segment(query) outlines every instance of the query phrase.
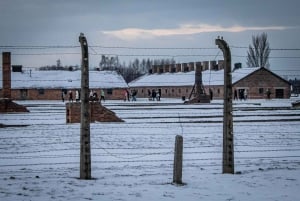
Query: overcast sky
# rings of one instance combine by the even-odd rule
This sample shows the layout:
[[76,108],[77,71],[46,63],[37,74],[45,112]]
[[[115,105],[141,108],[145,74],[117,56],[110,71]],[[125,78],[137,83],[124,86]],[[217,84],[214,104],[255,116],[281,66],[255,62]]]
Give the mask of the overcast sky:
[[[100,0],[0,0],[0,46],[12,45],[19,46],[48,46],[65,45],[79,46],[78,37],[80,32],[84,32],[90,46],[119,47],[160,48],[216,48],[215,39],[219,36],[223,36],[231,48],[233,63],[240,62],[246,67],[246,61],[247,49],[234,47],[248,47],[251,42],[252,36],[266,32],[268,36],[270,47],[283,49],[294,48],[300,48],[300,14],[299,10],[300,4],[299,0],[219,0]],[[126,49],[93,47],[89,52],[97,55],[90,55],[90,66],[97,66],[102,54],[118,54],[120,60],[129,61],[137,57],[141,59],[145,57],[151,59],[166,57],[157,55],[165,55],[173,58],[178,62],[198,61],[222,59],[222,53],[217,49],[210,50],[204,49],[199,50],[189,49],[166,50],[152,49]],[[30,50],[6,49],[2,47],[1,51],[12,51],[12,64],[21,64],[25,66],[55,65],[58,58],[63,65],[71,65],[80,64],[80,55],[71,53],[80,53],[80,48],[60,49],[44,49]],[[300,51],[272,50],[270,57],[271,70],[286,69],[299,69],[300,58],[277,58],[281,57],[300,57]],[[27,53],[40,54],[40,55],[22,55]],[[54,55],[41,55],[48,53]],[[146,55],[144,57],[135,55]]]

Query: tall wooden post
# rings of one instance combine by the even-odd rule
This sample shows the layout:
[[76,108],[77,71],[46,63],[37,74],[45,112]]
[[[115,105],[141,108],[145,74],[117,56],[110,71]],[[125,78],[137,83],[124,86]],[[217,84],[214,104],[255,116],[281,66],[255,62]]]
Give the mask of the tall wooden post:
[[79,37],[79,41],[81,45],[82,56],[81,77],[81,115],[80,120],[81,118],[80,137],[80,179],[91,179],[91,157],[90,134],[90,127],[89,94],[89,71],[88,44],[86,38],[82,32]]
[[222,37],[220,40],[219,38],[215,40],[216,45],[222,50],[224,58],[224,94],[223,125],[223,173],[229,173],[234,174],[234,146],[233,129],[232,106],[232,86],[231,63],[231,54],[230,49],[226,42],[225,42]]

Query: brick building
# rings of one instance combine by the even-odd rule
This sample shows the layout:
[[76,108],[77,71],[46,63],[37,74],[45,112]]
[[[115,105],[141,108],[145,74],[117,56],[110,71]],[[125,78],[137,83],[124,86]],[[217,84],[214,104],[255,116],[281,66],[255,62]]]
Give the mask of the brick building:
[[[11,72],[11,98],[15,100],[60,100],[62,97],[62,92],[72,91],[74,100],[75,100],[75,92],[76,90],[80,91],[81,85],[81,71],[46,71],[29,70],[25,71]],[[105,93],[105,99],[123,99],[124,89],[128,88],[127,84],[121,75],[116,72],[112,71],[89,71],[89,88],[94,91],[100,96],[100,90],[103,89]],[[2,98],[3,94],[2,81],[0,81],[0,93]],[[3,71],[0,71],[0,77],[2,77]],[[66,95],[66,99],[68,98]]]
[[[129,83],[129,88],[137,90],[137,97],[141,97],[145,98],[148,97],[148,92],[154,90],[161,92],[161,97],[176,98],[189,97],[192,91],[195,81],[195,73],[194,68],[198,65],[202,65],[202,79],[205,90],[207,94],[211,89],[214,99],[223,99],[224,72],[223,65],[223,61],[209,61],[211,62],[206,61],[200,62],[184,64],[180,64],[160,66],[153,66],[149,74],[143,76]],[[289,98],[291,91],[291,84],[287,81],[271,71],[265,68],[240,68],[232,72],[233,91],[237,90],[238,94],[243,94],[246,89],[247,93],[247,97],[251,99],[257,99],[266,98],[267,91],[271,92],[270,98]]]

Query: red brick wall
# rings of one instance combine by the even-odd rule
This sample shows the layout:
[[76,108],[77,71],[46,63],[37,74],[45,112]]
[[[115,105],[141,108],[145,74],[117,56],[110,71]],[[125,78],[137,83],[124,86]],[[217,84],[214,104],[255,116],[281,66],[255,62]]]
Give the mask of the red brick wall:
[[[43,89],[45,90],[39,89],[12,89],[11,94],[12,99],[17,100],[61,100],[62,94],[62,93],[61,89]],[[112,89],[112,94],[108,94],[109,89],[104,89],[105,94],[105,98],[108,100],[119,100],[123,99],[123,93],[124,89]],[[71,89],[72,93],[73,91],[73,98],[75,102],[75,93],[76,89]],[[100,98],[100,89],[92,89],[97,92],[97,93]],[[65,100],[68,100],[68,93],[65,98]],[[70,89],[67,89],[68,92]]]
[[[181,86],[173,87],[174,86],[170,87],[166,86],[167,87],[141,87],[131,88],[131,90],[135,89],[138,90],[137,97],[140,98],[147,98],[148,96],[148,90],[149,88],[151,92],[153,88],[154,90],[161,89],[161,98],[182,98],[184,95],[187,99],[189,97],[191,92],[193,88],[193,86],[185,86],[179,87]],[[223,98],[223,86],[205,86],[205,91],[208,95],[209,93],[209,88],[211,88],[213,92],[213,95],[214,99],[219,99]]]
[[[89,104],[90,110],[89,109],[90,117],[90,122],[124,122],[118,117],[117,117],[115,113],[101,105],[99,102],[90,102],[90,106]],[[72,102],[74,103],[66,103],[66,123],[79,123],[81,122],[80,117],[81,119],[81,103],[76,103]]]
[[2,88],[2,93],[1,93],[3,98],[11,98],[11,56],[10,52],[3,52],[2,55],[2,69],[3,67],[2,76],[2,84],[3,90]]
[[276,98],[276,90],[281,89],[285,90],[284,91],[284,97],[282,98],[290,98],[290,93],[291,93],[289,84],[278,77],[273,75],[273,74],[268,71],[264,69],[260,69],[260,70],[253,74],[252,74],[236,83],[233,90],[236,89],[247,89],[248,91],[248,98],[257,99],[267,98],[266,93],[268,89],[271,91],[271,97],[269,98]]

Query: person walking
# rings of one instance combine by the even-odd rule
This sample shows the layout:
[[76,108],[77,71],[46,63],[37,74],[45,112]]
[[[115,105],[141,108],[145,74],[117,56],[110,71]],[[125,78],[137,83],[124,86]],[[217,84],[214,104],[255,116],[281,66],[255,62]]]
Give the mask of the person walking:
[[80,98],[79,91],[77,89],[75,93],[75,98],[76,102],[79,102]]
[[266,93],[267,97],[267,99],[270,99],[271,97],[271,93],[270,89],[267,89]]
[[92,101],[93,99],[93,90],[91,90],[89,94],[89,101]]
[[103,89],[101,89],[101,93],[100,91],[101,95],[100,102],[103,100],[105,103],[105,93]]
[[156,97],[156,93],[154,89],[152,91],[152,100],[154,101]]
[[238,93],[236,88],[234,91],[234,100],[238,100]]
[[246,88],[244,91],[244,100],[247,100],[248,96],[248,93]]
[[71,89],[69,92],[69,102],[73,102],[73,95]]
[[158,90],[156,92],[156,100],[159,101],[160,101],[160,94]]
[[128,92],[125,88],[124,93],[124,102],[126,102],[128,98]]
[[61,98],[62,98],[62,102],[66,101],[65,100],[65,94],[66,96],[65,91],[62,91]]
[[136,92],[135,88],[132,92],[132,101],[136,101],[137,90]]
[[210,98],[211,102],[213,99],[213,92],[211,88],[209,88]]
[[152,99],[152,95],[150,89],[148,89],[148,100],[151,101]]

